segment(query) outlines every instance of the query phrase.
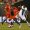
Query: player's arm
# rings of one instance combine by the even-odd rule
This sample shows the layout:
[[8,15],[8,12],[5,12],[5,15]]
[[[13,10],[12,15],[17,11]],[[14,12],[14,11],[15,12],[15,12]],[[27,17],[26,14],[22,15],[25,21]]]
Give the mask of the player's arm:
[[7,13],[6,7],[5,6],[4,11]]

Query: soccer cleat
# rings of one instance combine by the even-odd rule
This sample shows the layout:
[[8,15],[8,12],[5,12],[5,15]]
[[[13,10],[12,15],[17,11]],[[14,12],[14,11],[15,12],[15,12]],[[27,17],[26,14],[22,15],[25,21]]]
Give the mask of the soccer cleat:
[[8,26],[8,28],[11,28],[11,26]]
[[29,28],[30,27],[30,23],[28,23]]

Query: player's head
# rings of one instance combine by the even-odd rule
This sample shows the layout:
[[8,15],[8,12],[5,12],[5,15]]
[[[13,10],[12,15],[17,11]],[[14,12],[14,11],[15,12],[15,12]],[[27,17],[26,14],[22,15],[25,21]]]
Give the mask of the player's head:
[[27,7],[25,7],[25,10],[27,10]]
[[8,1],[6,4],[9,5],[10,5]]
[[24,5],[23,4],[21,8],[24,9]]

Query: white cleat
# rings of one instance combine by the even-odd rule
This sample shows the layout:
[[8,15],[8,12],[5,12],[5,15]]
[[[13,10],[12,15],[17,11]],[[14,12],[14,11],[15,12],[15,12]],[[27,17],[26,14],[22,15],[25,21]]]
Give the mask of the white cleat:
[[13,26],[9,25],[8,28],[11,28]]
[[7,27],[10,28],[10,26]]
[[30,23],[28,23],[29,28],[30,27]]
[[30,27],[30,24],[27,25]]

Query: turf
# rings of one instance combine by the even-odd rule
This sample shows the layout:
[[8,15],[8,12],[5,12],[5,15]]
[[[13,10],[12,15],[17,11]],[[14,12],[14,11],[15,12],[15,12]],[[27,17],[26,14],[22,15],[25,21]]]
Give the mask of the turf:
[[15,23],[14,22],[14,27],[10,28],[6,27],[9,25],[6,23],[3,24],[3,26],[0,22],[0,30],[30,30],[30,26],[29,28],[28,25],[26,23],[22,23],[21,29],[20,27],[19,29],[19,25]]

